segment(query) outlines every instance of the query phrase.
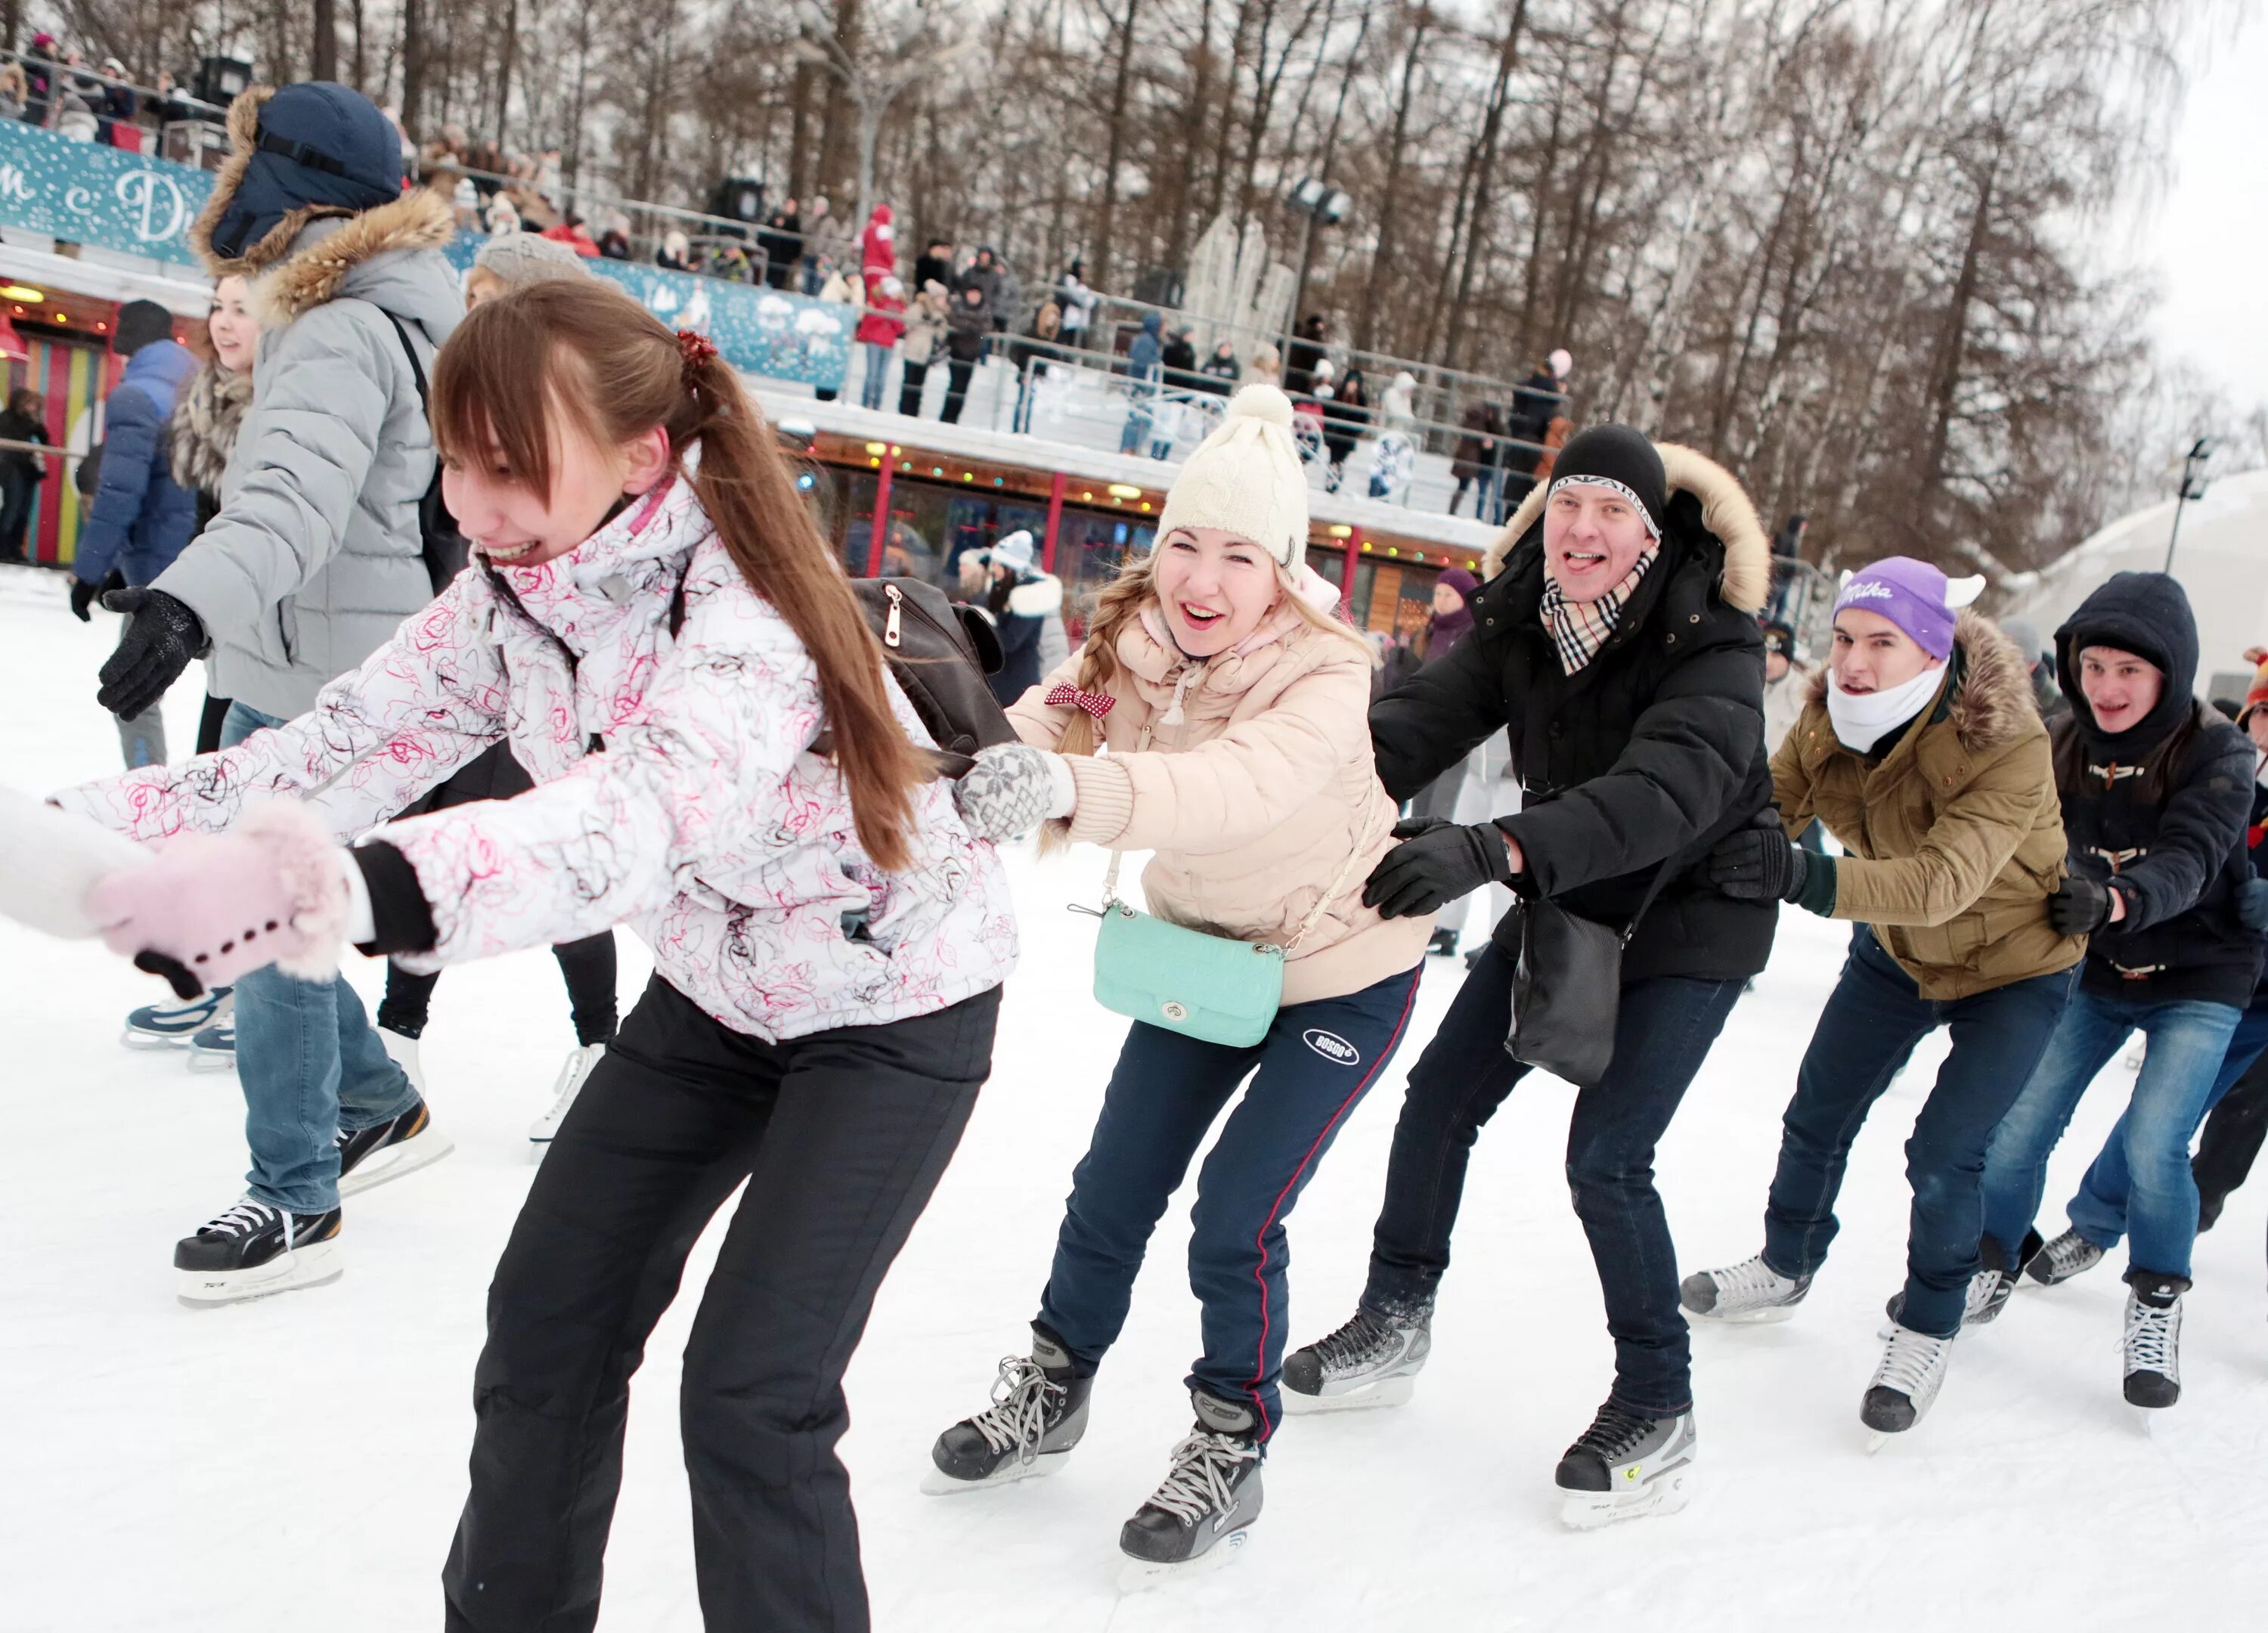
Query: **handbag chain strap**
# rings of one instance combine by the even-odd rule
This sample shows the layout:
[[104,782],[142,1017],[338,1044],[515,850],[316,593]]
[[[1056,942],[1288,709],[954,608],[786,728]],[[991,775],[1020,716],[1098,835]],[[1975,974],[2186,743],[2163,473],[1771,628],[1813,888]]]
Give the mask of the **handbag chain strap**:
[[[1292,956],[1322,919],[1326,910],[1344,888],[1356,862],[1368,850],[1372,839],[1366,831],[1361,842],[1353,849],[1332,880],[1283,948],[1286,960]],[[1105,877],[1103,910],[1107,914],[1113,906],[1124,907],[1116,893],[1123,852],[1114,848]],[[1145,751],[1151,739],[1152,725],[1145,722],[1135,752]]]

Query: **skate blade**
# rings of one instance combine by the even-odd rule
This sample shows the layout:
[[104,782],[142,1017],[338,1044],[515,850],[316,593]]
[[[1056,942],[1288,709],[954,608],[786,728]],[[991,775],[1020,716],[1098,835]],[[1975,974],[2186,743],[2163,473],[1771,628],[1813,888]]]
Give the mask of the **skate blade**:
[[1694,1312],[1689,1308],[1684,1313],[1696,1320],[1722,1326],[1738,1326],[1775,1324],[1791,1320],[1797,1310],[1795,1306],[1773,1306],[1751,1310],[1723,1313]]
[[922,1478],[920,1489],[925,1495],[953,1496],[993,1488],[1028,1479],[1047,1477],[1059,1471],[1071,1453],[1066,1451],[1039,1454],[1030,1464],[1013,1460],[984,1479],[975,1481],[959,1479],[932,1466]]
[[1414,1395],[1414,1374],[1387,1379],[1334,1395],[1309,1395],[1285,1387],[1280,1394],[1282,1407],[1285,1416],[1307,1416],[1391,1407],[1407,1403]]
[[232,1272],[177,1271],[179,1302],[193,1308],[210,1308],[255,1299],[286,1291],[328,1284],[339,1279],[344,1271],[336,1239],[293,1249],[289,1254],[254,1269]]
[[124,1047],[136,1050],[157,1051],[186,1048],[190,1042],[192,1033],[162,1033],[139,1031],[129,1026],[122,1032],[121,1041]]
[[1690,1499],[1693,1471],[1690,1466],[1666,1472],[1637,1491],[1563,1491],[1560,1520],[1566,1528],[1581,1531],[1600,1528],[1624,1520],[1675,1513],[1683,1509]]
[[1184,1562],[1160,1563],[1126,1557],[1118,1575],[1117,1585],[1122,1594],[1145,1592],[1171,1583],[1196,1578],[1226,1568],[1246,1545],[1250,1532],[1248,1526],[1225,1534],[1204,1553]]
[[400,1144],[378,1151],[341,1179],[338,1189],[342,1200],[435,1164],[453,1151],[453,1143],[434,1133],[429,1124],[427,1130]]
[[190,1072],[204,1073],[233,1072],[237,1065],[234,1050],[207,1050],[191,1045],[188,1050],[187,1065]]

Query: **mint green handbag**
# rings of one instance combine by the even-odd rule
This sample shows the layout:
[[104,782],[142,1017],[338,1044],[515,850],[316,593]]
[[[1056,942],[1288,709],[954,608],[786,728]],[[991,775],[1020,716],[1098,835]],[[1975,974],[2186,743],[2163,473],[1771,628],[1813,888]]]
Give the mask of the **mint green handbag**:
[[1367,845],[1357,846],[1287,945],[1253,943],[1204,933],[1138,911],[1118,899],[1116,891],[1121,856],[1114,851],[1107,879],[1095,956],[1094,997],[1114,1012],[1215,1044],[1241,1048],[1256,1045],[1265,1037],[1281,1004],[1285,963],[1321,919]]

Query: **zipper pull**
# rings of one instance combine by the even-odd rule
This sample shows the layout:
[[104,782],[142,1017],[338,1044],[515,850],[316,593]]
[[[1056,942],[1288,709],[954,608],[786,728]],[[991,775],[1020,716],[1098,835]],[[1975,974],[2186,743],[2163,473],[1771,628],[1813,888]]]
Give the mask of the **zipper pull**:
[[885,647],[895,650],[900,646],[902,638],[901,622],[902,593],[895,585],[885,585],[885,591],[888,604],[883,641]]

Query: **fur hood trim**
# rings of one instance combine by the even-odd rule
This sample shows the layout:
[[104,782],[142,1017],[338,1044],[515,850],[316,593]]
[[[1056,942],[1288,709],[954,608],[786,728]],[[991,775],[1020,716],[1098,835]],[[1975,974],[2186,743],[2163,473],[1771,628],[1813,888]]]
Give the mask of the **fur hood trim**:
[[[448,202],[429,188],[417,188],[387,204],[347,216],[339,229],[277,264],[252,286],[252,305],[263,327],[280,327],[336,298],[344,279],[352,269],[386,253],[440,247],[449,242],[456,232],[453,212]],[[294,217],[336,215],[339,211],[294,212]],[[300,230],[290,219],[276,232]]]
[[[2041,725],[2028,662],[2015,642],[1982,614],[1964,609],[1957,614],[1955,639],[1965,660],[1960,689],[1951,704],[1948,717],[1961,743],[1972,752],[1984,753],[2017,740]],[[1830,666],[1823,662],[1812,676],[1808,690],[1808,702],[1825,706]]]
[[[1726,603],[1751,614],[1759,613],[1769,600],[1771,577],[1771,543],[1749,497],[1731,474],[1705,455],[1681,445],[1656,442],[1655,446],[1663,462],[1668,491],[1690,493],[1701,504],[1705,526],[1724,546],[1725,563],[1719,585]],[[1540,520],[1550,484],[1543,481],[1532,489],[1488,551],[1484,566],[1484,578],[1494,577],[1513,549]]]

